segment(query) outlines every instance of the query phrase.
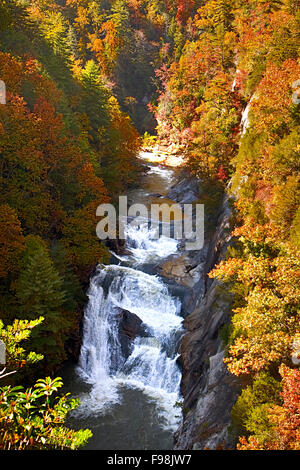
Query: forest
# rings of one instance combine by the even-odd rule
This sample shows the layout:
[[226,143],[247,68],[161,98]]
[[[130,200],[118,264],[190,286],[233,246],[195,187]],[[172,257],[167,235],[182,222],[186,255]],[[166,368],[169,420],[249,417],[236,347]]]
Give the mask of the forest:
[[62,364],[73,357],[76,348],[89,279],[97,263],[108,263],[109,248],[95,236],[97,206],[104,202],[111,202],[134,186],[142,170],[137,155],[146,141],[185,155],[186,169],[214,193],[227,193],[232,205],[231,231],[234,240],[222,261],[208,275],[222,282],[235,296],[230,323],[223,328],[222,337],[226,349],[225,366],[238,379],[242,390],[231,412],[232,425],[239,436],[235,450],[300,450],[300,183],[300,1],[294,0],[0,0],[0,78],[6,88],[6,101],[0,105],[0,337],[6,346],[7,364],[0,377],[0,450],[49,449],[79,449],[92,436],[89,429],[71,430],[65,424],[67,414],[79,405],[78,400],[59,392],[63,382],[56,375]]

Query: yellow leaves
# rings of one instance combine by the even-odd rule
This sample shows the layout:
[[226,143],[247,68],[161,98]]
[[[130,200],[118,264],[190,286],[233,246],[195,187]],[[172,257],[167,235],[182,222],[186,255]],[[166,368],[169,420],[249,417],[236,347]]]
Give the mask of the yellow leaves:
[[229,260],[225,261],[221,261],[217,267],[211,271],[208,275],[211,278],[217,278],[221,280],[227,281],[231,279],[232,277],[236,275],[243,264],[243,261],[240,259],[230,258]]
[[225,362],[229,371],[237,376],[253,374],[258,372],[267,368],[273,363],[279,363],[284,358],[288,358],[290,341],[290,336],[280,331],[272,333],[267,333],[263,332],[259,335],[252,338],[241,336],[236,339],[234,345],[229,348],[230,357],[224,359]]
[[245,437],[240,438],[240,444],[237,446],[238,450],[300,450],[300,396],[299,392],[300,382],[300,371],[297,369],[291,369],[284,364],[280,364],[279,371],[282,378],[281,384],[282,388],[281,396],[284,401],[280,405],[278,401],[270,405],[266,404],[265,426],[260,431],[259,426],[252,426],[252,434],[247,441]]
[[261,81],[257,89],[255,98],[252,101],[251,107],[253,114],[255,127],[259,132],[267,131],[271,139],[275,139],[277,131],[283,126],[288,127],[292,122],[291,108],[293,104],[292,99],[292,83],[298,79],[300,75],[300,65],[296,60],[288,59],[280,66],[269,63],[264,76]]
[[120,47],[122,46],[123,40],[119,35],[115,23],[111,20],[109,20],[103,23],[102,23],[100,31],[95,33],[91,33],[88,35],[90,41],[88,45],[91,51],[95,53],[97,60],[102,72],[106,74],[111,74],[115,65]]
[[226,361],[229,371],[236,375],[251,374],[256,373],[284,360],[291,360],[291,344],[299,332],[300,318],[299,304],[300,288],[300,258],[294,247],[288,243],[273,240],[272,245],[269,229],[254,231],[254,239],[258,239],[262,242],[264,233],[269,236],[269,245],[251,241],[251,231],[247,226],[246,235],[240,236],[244,229],[239,228],[240,242],[244,245],[243,259],[233,257],[221,262],[209,275],[227,282],[231,282],[233,291],[244,289],[242,304],[233,310],[232,325],[235,333],[233,343],[229,349],[229,356]]

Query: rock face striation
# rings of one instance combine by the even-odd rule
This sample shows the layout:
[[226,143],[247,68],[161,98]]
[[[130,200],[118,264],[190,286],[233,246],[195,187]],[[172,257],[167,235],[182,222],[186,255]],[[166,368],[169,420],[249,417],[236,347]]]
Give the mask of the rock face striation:
[[[220,336],[220,329],[229,322],[229,316],[233,299],[231,295],[219,281],[208,277],[209,272],[224,256],[227,248],[231,241],[229,221],[231,213],[227,197],[224,196],[222,204],[218,211],[217,221],[214,232],[207,234],[203,249],[196,251],[186,251],[167,259],[159,268],[159,274],[168,279],[172,279],[187,290],[184,297],[183,308],[184,324],[186,331],[181,342],[179,359],[182,369],[181,392],[183,396],[183,421],[175,436],[175,449],[213,449],[220,448],[227,449],[235,447],[235,438],[229,431],[231,409],[236,400],[239,393],[239,386],[235,377],[228,372],[224,362],[224,347]],[[192,202],[192,193],[195,201],[199,198],[195,183],[190,177],[180,181],[177,187],[172,188],[172,196],[178,201],[182,202],[188,194],[188,201]]]

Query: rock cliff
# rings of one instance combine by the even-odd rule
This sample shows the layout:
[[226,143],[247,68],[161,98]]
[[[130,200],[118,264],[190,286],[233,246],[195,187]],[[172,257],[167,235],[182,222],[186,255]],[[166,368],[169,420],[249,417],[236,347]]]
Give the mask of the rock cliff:
[[[186,291],[183,301],[184,324],[186,331],[182,339],[180,349],[180,362],[182,369],[181,391],[184,399],[183,404],[183,421],[175,436],[175,449],[211,449],[222,448],[226,449],[235,447],[235,439],[229,431],[231,409],[237,398],[239,391],[239,386],[235,377],[228,372],[224,363],[224,347],[219,335],[221,328],[229,322],[230,309],[233,300],[232,296],[219,281],[210,279],[207,274],[224,256],[231,239],[229,221],[231,213],[227,197],[224,196],[222,204],[219,208],[214,231],[206,234],[206,239],[203,249],[198,251],[182,252],[175,257],[171,257],[159,267],[159,273],[169,279],[173,279],[178,284],[186,287]],[[181,202],[180,191],[184,195],[193,193],[196,184],[192,184],[193,192],[181,182],[179,187],[173,189],[177,201]],[[190,178],[186,178],[186,185],[191,186]]]

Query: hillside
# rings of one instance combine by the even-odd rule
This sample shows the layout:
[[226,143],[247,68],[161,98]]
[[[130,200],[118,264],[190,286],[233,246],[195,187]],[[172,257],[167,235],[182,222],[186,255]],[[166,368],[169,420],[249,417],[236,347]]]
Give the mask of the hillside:
[[[109,248],[95,236],[97,205],[107,202],[116,203],[119,197],[138,185],[145,168],[137,157],[143,144],[167,150],[184,162],[184,170],[199,181],[202,190],[197,202],[205,205],[208,235],[214,234],[217,226],[216,215],[225,197],[231,212],[230,223],[231,241],[223,255],[207,274],[205,282],[218,282],[234,299],[226,322],[218,333],[223,345],[227,370],[239,384],[241,392],[231,411],[232,432],[239,436],[238,450],[300,450],[299,300],[300,296],[300,192],[299,177],[300,155],[300,6],[297,0],[0,0],[0,78],[6,88],[5,101],[0,103],[0,293],[0,337],[10,341],[10,366],[22,368],[17,375],[6,380],[8,385],[21,383],[30,386],[37,377],[55,374],[67,359],[77,359],[87,287],[96,264],[109,262]],[[39,356],[29,360],[19,351],[21,359],[17,360],[9,328],[16,318],[26,322],[20,326],[27,333],[15,340],[15,347],[34,328],[25,348],[26,354],[33,349]],[[6,419],[0,408],[0,423]],[[25,362],[38,362],[28,367]]]

